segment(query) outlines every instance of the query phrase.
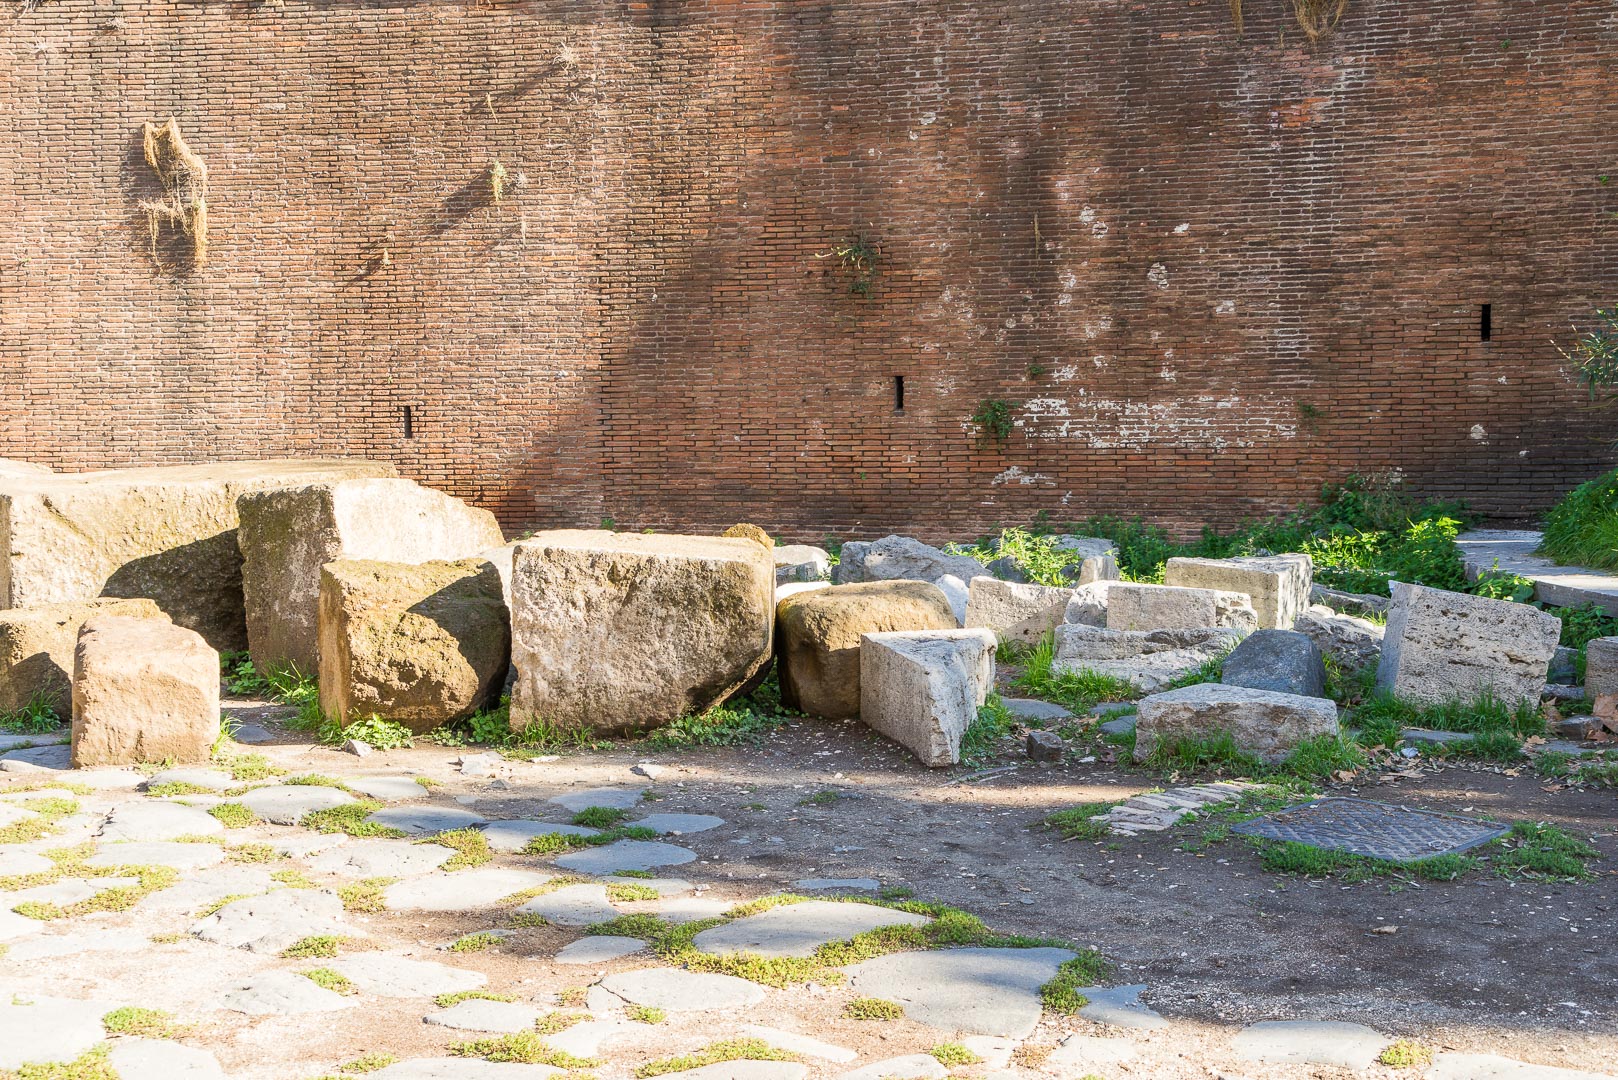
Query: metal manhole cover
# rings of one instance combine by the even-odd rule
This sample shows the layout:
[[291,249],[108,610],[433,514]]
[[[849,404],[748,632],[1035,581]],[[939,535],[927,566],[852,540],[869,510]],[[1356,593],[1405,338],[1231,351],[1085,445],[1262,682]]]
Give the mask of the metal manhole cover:
[[1461,816],[1420,810],[1356,798],[1329,798],[1310,802],[1234,825],[1232,832],[1281,841],[1291,841],[1323,849],[1400,862],[1409,862],[1468,850],[1507,834],[1509,828]]

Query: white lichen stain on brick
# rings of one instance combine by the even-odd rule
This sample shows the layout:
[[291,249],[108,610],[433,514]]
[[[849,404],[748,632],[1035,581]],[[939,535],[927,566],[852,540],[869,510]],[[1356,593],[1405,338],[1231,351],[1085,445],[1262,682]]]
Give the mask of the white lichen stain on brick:
[[1297,437],[1297,423],[1289,418],[1295,411],[1291,401],[1254,403],[1237,396],[1198,395],[1167,402],[1127,401],[1091,398],[1082,391],[1075,400],[1039,399],[1039,408],[1031,401],[1023,408],[1023,427],[1028,437],[1055,440],[1073,439],[1092,449],[1144,450],[1164,447],[1219,450],[1254,447]]
[[1068,417],[1070,413],[1068,402],[1063,399],[1051,397],[1029,399],[1022,407],[1022,412],[1027,419],[1035,421],[1048,417],[1055,418]]
[[991,486],[1001,486],[1010,485],[1055,487],[1055,481],[1047,474],[1032,473],[1025,471],[1022,467],[1013,465],[991,479]]
[[1236,313],[1236,301],[1232,299],[1227,299],[1219,302],[1215,308],[1215,313],[1219,315],[1232,315]]
[[1184,223],[1177,225],[1173,230],[1174,235],[1184,235],[1188,233],[1190,228],[1189,223]]
[[1487,432],[1483,425],[1476,424],[1471,427],[1469,434],[1470,439],[1477,442],[1485,442],[1487,439]]
[[1154,263],[1148,271],[1147,279],[1160,289],[1167,289],[1169,285],[1168,271],[1165,265],[1161,263]]
[[1163,380],[1169,382],[1174,382],[1177,378],[1177,373],[1171,368],[1164,366],[1159,373],[1159,377]]
[[1076,365],[1063,365],[1055,368],[1052,373],[1052,379],[1057,382],[1067,382],[1075,378],[1078,373],[1078,369]]

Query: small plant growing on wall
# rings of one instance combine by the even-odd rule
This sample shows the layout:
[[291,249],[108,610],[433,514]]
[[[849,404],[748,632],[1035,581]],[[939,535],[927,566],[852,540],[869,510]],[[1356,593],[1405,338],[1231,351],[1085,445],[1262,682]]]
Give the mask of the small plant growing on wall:
[[174,117],[161,126],[149,122],[143,125],[143,143],[145,159],[161,184],[164,195],[162,199],[140,202],[140,208],[148,217],[153,262],[161,263],[158,247],[161,232],[165,228],[176,230],[190,243],[193,266],[205,265],[208,247],[207,170],[205,162],[188,147]]
[[1012,430],[1012,423],[1010,406],[1006,401],[999,399],[990,399],[983,401],[969,419],[977,429],[979,447],[990,443],[1003,444],[1008,440]]
[[[1340,21],[1347,8],[1349,0],[1289,0],[1299,24],[1311,41],[1316,40],[1333,30]],[[1230,18],[1238,36],[1243,33],[1245,20],[1244,9],[1244,0],[1229,0]]]
[[489,173],[490,194],[494,203],[498,205],[503,201],[509,182],[507,169],[499,159],[495,159],[490,168]]
[[862,235],[852,235],[837,242],[828,251],[817,254],[817,258],[835,258],[850,280],[850,294],[869,298],[873,292],[879,257],[876,247]]

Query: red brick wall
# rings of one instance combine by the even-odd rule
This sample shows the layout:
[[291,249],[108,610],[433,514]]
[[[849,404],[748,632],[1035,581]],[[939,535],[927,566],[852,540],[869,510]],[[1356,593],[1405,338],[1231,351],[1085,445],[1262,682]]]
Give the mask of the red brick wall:
[[[438,3],[41,0],[0,12],[0,454],[71,469],[291,454],[368,454],[497,511],[510,529],[614,519],[630,527],[710,527],[748,519],[795,536],[906,531],[936,539],[1029,519],[1126,512],[1177,524],[1230,521],[1291,506],[1347,472],[1399,467],[1417,488],[1505,516],[1531,513],[1612,461],[1613,414],[1587,411],[1552,342],[1618,294],[1618,178],[1612,75],[1618,24],[1608,0],[1430,5],[1354,0],[1338,33],[1311,47],[1280,0],[1247,0],[1246,36],[1234,34],[1225,3],[1104,0],[741,2],[730,0]],[[173,116],[210,168],[211,247],[206,267],[154,269],[141,202],[157,191],[140,149],[141,123]],[[853,296],[827,248],[855,232],[875,242],[881,259],[872,297]],[[979,446],[967,418],[988,399],[1007,400],[1016,426],[1004,444]],[[486,180],[494,159],[526,182],[495,205]],[[1478,341],[1482,303],[1493,304],[1494,340]],[[906,378],[906,410],[893,411],[893,376]]]

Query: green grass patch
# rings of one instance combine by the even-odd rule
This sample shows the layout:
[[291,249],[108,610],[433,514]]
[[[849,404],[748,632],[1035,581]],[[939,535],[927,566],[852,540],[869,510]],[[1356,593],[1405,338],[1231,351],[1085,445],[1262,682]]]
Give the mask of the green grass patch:
[[1115,801],[1081,805],[1049,815],[1045,820],[1046,825],[1060,834],[1064,840],[1102,840],[1110,836],[1110,826],[1099,819],[1121,803]]
[[473,953],[482,951],[500,944],[503,939],[500,935],[486,930],[465,935],[458,939],[448,946],[448,951],[459,953]]
[[175,1023],[172,1015],[162,1010],[136,1007],[123,1007],[108,1013],[102,1019],[103,1026],[108,1033],[158,1039],[175,1039],[184,1033],[184,1029]]
[[772,1061],[799,1061],[799,1056],[790,1052],[778,1049],[759,1039],[742,1038],[716,1042],[695,1053],[664,1058],[644,1063],[635,1069],[634,1076],[639,1080],[671,1073],[683,1072],[723,1062],[741,1060]]
[[1586,864],[1601,857],[1598,850],[1556,826],[1542,823],[1518,822],[1513,825],[1511,833],[1495,843],[1500,850],[1494,859],[1497,872],[1508,877],[1544,880],[1585,881],[1595,877]]
[[663,1023],[667,1016],[666,1011],[662,1008],[632,1004],[625,1008],[625,1014],[628,1019],[637,1022],[652,1025]]
[[220,803],[211,808],[207,811],[227,828],[233,829],[247,827],[257,824],[260,820],[254,812],[241,803]]
[[385,1068],[396,1063],[400,1060],[394,1055],[384,1052],[371,1052],[338,1066],[339,1073],[352,1075],[371,1073]]
[[608,882],[605,886],[607,896],[610,901],[622,903],[652,901],[660,899],[661,894],[654,888],[648,886],[626,883],[618,883]]
[[442,870],[455,871],[482,865],[492,860],[493,852],[483,832],[475,828],[463,828],[441,832],[416,842],[436,844],[451,848],[457,853],[442,865]]
[[20,709],[0,713],[0,731],[10,734],[25,735],[38,735],[51,733],[63,725],[62,718],[58,716],[52,697],[41,691],[35,691]]
[[305,827],[324,833],[344,833],[357,837],[403,837],[407,835],[404,830],[364,820],[384,806],[379,800],[359,799],[352,803],[312,811],[304,815],[300,823]]
[[271,764],[264,755],[255,753],[216,758],[215,763],[229,772],[234,780],[241,782],[250,782],[270,779],[285,774],[286,770]]
[[120,1080],[117,1073],[106,1060],[110,1048],[101,1046],[87,1052],[70,1063],[30,1063],[22,1065],[14,1075],[15,1080]]
[[592,1016],[588,1013],[552,1011],[537,1019],[532,1030],[538,1035],[550,1035],[559,1033],[584,1022],[591,1020]]
[[502,1002],[512,1002],[518,999],[513,995],[483,990],[468,990],[437,995],[434,1000],[435,1004],[441,1008],[448,1008],[467,1000],[486,1000]]
[[1377,1060],[1384,1065],[1396,1068],[1409,1068],[1424,1067],[1431,1064],[1434,1058],[1434,1053],[1432,1049],[1418,1042],[1408,1039],[1399,1039],[1382,1051]]
[[880,1021],[899,1020],[905,1016],[902,1006],[892,1001],[871,997],[857,997],[846,1003],[843,1010],[844,1018],[857,1020]]
[[545,1042],[541,1036],[533,1032],[520,1032],[492,1038],[454,1044],[449,1047],[449,1052],[455,1056],[481,1058],[489,1061],[547,1065],[566,1070],[587,1069],[601,1065],[598,1060],[579,1058],[554,1048]]
[[383,896],[386,888],[396,883],[400,879],[388,877],[378,877],[365,879],[339,887],[337,891],[345,909],[352,912],[371,913],[384,911]]
[[1001,741],[1011,734],[1016,724],[1016,719],[1005,706],[997,693],[990,692],[974,718],[968,725],[962,736],[960,752],[961,762],[969,768],[980,764],[992,756],[1000,747]]
[[318,888],[317,884],[305,875],[302,871],[295,868],[289,868],[272,872],[271,876],[273,880],[288,888],[303,889],[309,889]]
[[961,1043],[942,1043],[931,1048],[928,1053],[946,1068],[953,1069],[982,1063],[984,1059]]
[[345,976],[331,968],[315,968],[298,973],[324,989],[344,995],[352,995],[358,993],[357,987]]
[[284,958],[331,958],[337,956],[340,948],[347,941],[344,937],[337,935],[314,935],[303,938],[281,951],[280,956]]
[[1541,551],[1563,565],[1578,565],[1607,570],[1618,569],[1618,470],[1613,470],[1577,487],[1562,499],[1546,516]]
[[281,857],[271,844],[260,843],[247,843],[249,844],[225,845],[225,854],[228,861],[244,864],[262,864],[274,861]]
[[593,806],[584,809],[574,814],[570,824],[581,827],[600,829],[612,828],[628,817],[628,810],[618,808]]
[[1479,865],[1478,858],[1469,855],[1448,854],[1410,862],[1396,862],[1322,849],[1299,843],[1255,840],[1261,867],[1270,872],[1309,878],[1332,878],[1348,884],[1356,884],[1387,876],[1434,881],[1454,881]]
[[524,845],[523,853],[533,855],[551,855],[596,846],[603,846],[621,839],[654,840],[661,838],[656,831],[645,827],[620,825],[589,836],[571,834],[549,833],[534,836]]
[[1078,955],[1060,965],[1056,976],[1041,987],[1041,998],[1045,1008],[1052,1012],[1071,1015],[1088,1005],[1088,1000],[1079,990],[1099,983],[1111,973],[1111,966],[1096,950],[1081,950]]

